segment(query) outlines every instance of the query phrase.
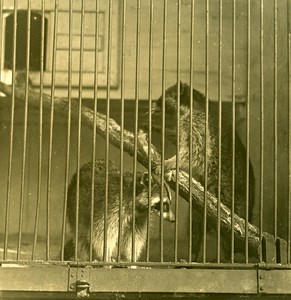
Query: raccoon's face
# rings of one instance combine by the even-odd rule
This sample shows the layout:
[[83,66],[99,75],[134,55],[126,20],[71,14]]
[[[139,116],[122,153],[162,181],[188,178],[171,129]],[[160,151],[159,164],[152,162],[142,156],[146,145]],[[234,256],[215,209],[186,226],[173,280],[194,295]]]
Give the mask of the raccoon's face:
[[[175,217],[173,212],[171,208],[171,192],[169,187],[167,183],[165,181],[164,183],[163,196],[161,202],[161,187],[159,177],[153,174],[151,177],[151,201],[150,203],[152,212],[156,212],[159,216],[161,212],[162,211],[164,219],[173,222],[175,221]],[[147,194],[148,196],[149,180],[149,176],[148,172],[146,172],[142,174],[142,176],[140,182],[147,190]]]
[[[151,114],[152,114],[152,129],[158,132],[162,132],[163,110],[163,106],[165,113],[165,135],[168,140],[173,140],[175,143],[177,132],[176,133],[177,120],[177,112],[178,106],[177,108],[178,89],[180,89],[180,107],[183,105],[184,106],[188,107],[187,100],[191,97],[187,97],[188,92],[189,92],[186,85],[182,83],[177,83],[170,87],[165,90],[165,102],[162,95],[158,100],[153,103]],[[180,109],[180,114],[184,112]]]
[[[204,95],[195,89],[191,90],[190,86],[185,83],[180,82],[175,84],[171,86],[165,90],[165,110],[166,114],[172,114],[176,113],[177,109],[178,89],[180,93],[180,106],[189,107],[191,103],[191,94],[192,92],[192,102],[194,108],[200,106],[204,107],[205,103],[205,99]],[[155,103],[153,107],[153,112],[157,113],[162,110],[163,104],[163,97],[161,96]]]

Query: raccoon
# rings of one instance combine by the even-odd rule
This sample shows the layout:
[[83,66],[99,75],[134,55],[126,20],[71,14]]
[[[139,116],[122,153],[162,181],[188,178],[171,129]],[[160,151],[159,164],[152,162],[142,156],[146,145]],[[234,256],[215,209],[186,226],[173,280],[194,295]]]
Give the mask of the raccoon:
[[[93,162],[83,165],[80,170],[79,209],[78,217],[79,221],[78,228],[79,232],[78,239],[78,259],[86,261],[89,260],[90,243],[91,236],[90,232],[91,196],[91,187]],[[108,185],[107,228],[107,259],[114,261],[117,259],[120,203],[120,177],[121,175],[119,166],[110,160],[107,168],[109,178]],[[106,191],[105,182],[105,160],[98,160],[95,162],[94,193],[93,230],[93,239],[92,243],[93,253],[93,260],[102,261],[104,257],[103,253],[104,239],[104,218],[105,196]],[[149,182],[149,176],[147,172],[143,173],[138,172],[137,176],[135,194],[136,198],[135,207],[135,258],[138,260],[145,244],[147,235]],[[133,213],[132,209],[133,199],[133,174],[129,172],[123,172],[123,179],[122,222],[120,253],[122,261],[132,261],[132,235]],[[163,207],[163,218],[171,222],[175,220],[174,215],[171,209],[171,193],[166,181],[165,185],[163,198],[160,197],[160,182],[157,176],[153,175],[151,179],[151,197],[150,201],[151,211],[156,211],[159,215],[160,211],[161,199]],[[76,229],[76,173],[72,179],[68,188],[67,219],[73,233]],[[73,238],[66,243],[64,255],[65,260],[73,259],[74,254],[75,240]]]
[[[209,110],[207,144],[207,150],[205,142],[206,138],[205,107],[205,97],[201,93],[194,89],[192,91],[188,85],[181,82],[170,87],[165,92],[165,132],[166,140],[175,145],[177,141],[176,127],[177,121],[177,89],[179,86],[180,92],[180,117],[179,122],[180,130],[179,145],[180,169],[189,172],[189,146],[192,140],[192,176],[202,184],[205,185],[205,168],[207,168],[207,190],[217,197],[218,195],[218,166],[219,156],[218,139],[219,135],[218,126],[218,107],[213,103],[209,102]],[[223,118],[222,126],[221,149],[221,201],[225,204],[230,207],[232,200],[232,124]],[[246,151],[244,146],[236,132],[235,134],[235,200],[234,204],[235,212],[240,216],[244,218],[246,213],[245,209],[246,205]],[[198,256],[202,240],[203,224],[203,216],[195,214],[195,218],[193,218],[193,246],[192,253],[195,261]],[[162,132],[162,116],[163,100],[161,96],[153,106],[152,115],[152,129],[160,133]],[[249,220],[251,221],[253,216],[254,196],[254,187],[255,183],[254,174],[251,162],[249,162]],[[175,155],[164,161],[166,178],[169,170],[176,168],[176,155]],[[193,97],[193,113],[191,117],[190,113],[190,96],[192,92]],[[190,118],[192,118],[192,137],[189,136],[190,122]],[[230,241],[225,241],[225,248],[229,248]],[[160,164],[155,172],[159,173]],[[207,157],[207,164],[205,164],[205,154]]]

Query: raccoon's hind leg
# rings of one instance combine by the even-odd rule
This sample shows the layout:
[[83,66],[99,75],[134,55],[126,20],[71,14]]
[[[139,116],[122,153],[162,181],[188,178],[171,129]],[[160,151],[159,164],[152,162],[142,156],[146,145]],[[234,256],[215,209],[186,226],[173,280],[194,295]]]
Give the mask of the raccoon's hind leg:
[[70,260],[74,260],[75,248],[75,244],[73,240],[73,238],[71,238],[71,239],[67,241],[64,247],[64,260],[68,261]]

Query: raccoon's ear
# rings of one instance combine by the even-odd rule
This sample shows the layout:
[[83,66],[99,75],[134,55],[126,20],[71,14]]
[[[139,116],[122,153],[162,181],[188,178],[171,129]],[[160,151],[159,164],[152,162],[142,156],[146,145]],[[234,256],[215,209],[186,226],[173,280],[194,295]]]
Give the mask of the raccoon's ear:
[[141,177],[140,182],[142,185],[147,186],[149,185],[149,176],[148,172],[144,172],[146,173],[143,173]]

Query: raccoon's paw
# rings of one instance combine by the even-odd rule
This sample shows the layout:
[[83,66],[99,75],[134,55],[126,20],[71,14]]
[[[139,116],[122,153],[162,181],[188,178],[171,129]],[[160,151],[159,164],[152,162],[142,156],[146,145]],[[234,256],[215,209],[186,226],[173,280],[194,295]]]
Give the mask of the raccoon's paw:
[[173,180],[175,172],[175,170],[167,170],[169,171],[165,172],[165,176],[164,177],[167,182],[171,182]]
[[[173,176],[173,172],[176,170],[171,170],[164,168],[164,178],[166,182],[168,182],[172,181]],[[161,174],[162,168],[161,164],[158,164],[153,171],[155,173],[153,174],[159,175]]]
[[153,170],[153,173],[156,175],[160,175],[162,170],[162,167],[160,163],[158,164],[157,164]]

